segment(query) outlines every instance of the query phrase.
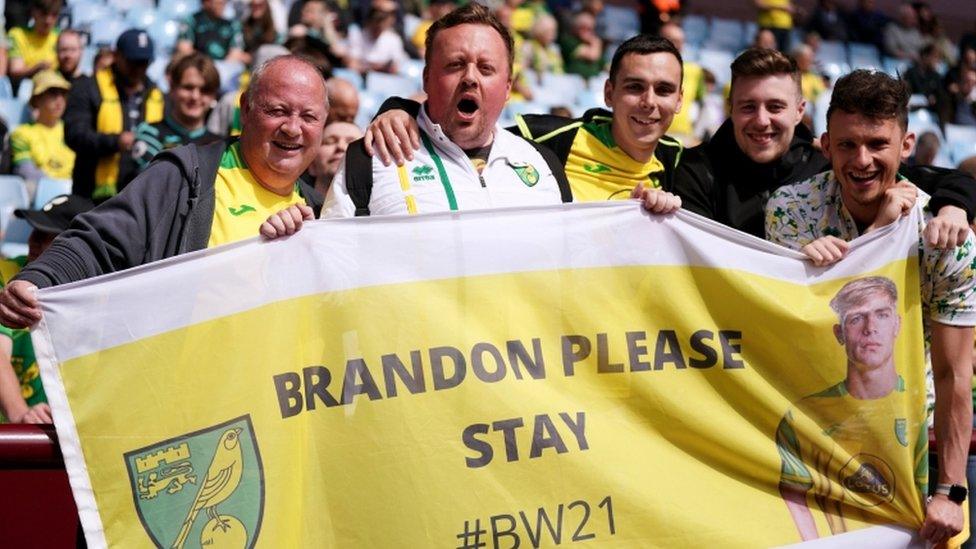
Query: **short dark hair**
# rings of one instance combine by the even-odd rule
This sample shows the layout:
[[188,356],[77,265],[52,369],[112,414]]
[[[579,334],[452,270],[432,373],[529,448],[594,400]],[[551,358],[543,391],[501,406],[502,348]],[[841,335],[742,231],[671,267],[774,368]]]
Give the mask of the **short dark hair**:
[[58,13],[62,10],[63,6],[62,0],[31,0],[30,5],[30,9],[46,14]]
[[859,114],[875,120],[895,119],[903,131],[908,129],[908,105],[910,94],[907,84],[899,78],[894,78],[883,72],[863,69],[857,69],[839,79],[835,84],[827,114],[828,130],[830,123],[831,115],[838,109],[850,114]]
[[611,62],[609,73],[609,78],[612,83],[618,72],[624,56],[630,54],[646,55],[656,53],[668,53],[674,56],[677,60],[682,69],[681,78],[683,78],[683,60],[680,53],[673,43],[665,38],[648,34],[638,34],[622,43],[614,53]]
[[504,24],[486,7],[480,4],[473,2],[456,9],[434,22],[428,30],[425,42],[425,64],[429,64],[435,38],[441,31],[464,24],[486,25],[497,31],[506,47],[509,72],[511,76],[514,58],[514,48],[512,35]]
[[731,64],[731,80],[730,89],[734,87],[736,80],[740,78],[773,76],[778,75],[788,75],[795,81],[798,93],[800,93],[801,74],[795,60],[775,49],[751,47],[742,52]]
[[220,75],[212,59],[207,55],[197,52],[190,54],[180,57],[169,66],[167,72],[170,77],[172,87],[178,87],[181,81],[183,75],[189,68],[195,68],[200,74],[204,81],[204,93],[216,94],[220,88]]

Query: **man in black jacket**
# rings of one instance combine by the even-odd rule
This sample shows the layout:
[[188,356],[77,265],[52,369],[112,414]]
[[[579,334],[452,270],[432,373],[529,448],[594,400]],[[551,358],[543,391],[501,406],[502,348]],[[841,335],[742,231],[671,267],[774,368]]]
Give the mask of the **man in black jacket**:
[[315,209],[321,206],[321,198],[298,179],[316,155],[321,140],[328,109],[325,80],[314,65],[298,57],[284,56],[273,59],[256,70],[242,102],[242,132],[239,141],[221,142],[201,146],[189,145],[162,153],[127,189],[92,211],[78,217],[42,256],[22,270],[0,295],[0,323],[16,328],[33,326],[40,318],[40,308],[33,290],[79,280],[258,235],[259,226],[272,213],[301,202]]
[[145,74],[153,57],[153,43],[146,32],[132,29],[121,34],[116,44],[116,59],[112,67],[97,71],[91,77],[83,76],[74,81],[68,97],[64,118],[66,144],[77,153],[72,175],[73,184],[72,193],[99,202],[111,198],[136,172],[136,166],[130,154],[123,154],[130,150],[135,140],[134,130],[142,122],[154,123],[163,119],[163,95]]
[[[758,237],[764,237],[764,208],[770,193],[783,185],[802,181],[829,169],[829,163],[815,146],[813,134],[800,123],[804,109],[800,86],[800,74],[794,61],[774,50],[751,48],[740,55],[732,64],[731,115],[709,142],[686,151],[675,175],[673,188],[665,188],[682,198],[682,207]],[[941,247],[952,247],[964,240],[968,230],[968,221],[976,210],[976,181],[956,171],[901,165],[901,173],[932,195],[931,208],[939,214],[926,228],[926,239]]]

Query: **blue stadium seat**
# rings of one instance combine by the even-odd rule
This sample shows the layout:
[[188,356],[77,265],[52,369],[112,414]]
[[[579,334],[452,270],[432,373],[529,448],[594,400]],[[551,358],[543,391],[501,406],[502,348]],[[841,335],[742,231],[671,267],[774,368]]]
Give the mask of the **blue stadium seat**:
[[153,25],[159,17],[156,8],[150,5],[148,6],[136,6],[130,9],[126,13],[126,20],[132,28],[147,29]]
[[875,69],[879,70],[883,69],[883,64],[877,49],[874,45],[870,44],[858,43],[853,42],[848,44],[849,61],[851,66],[854,68]]
[[[139,9],[148,7],[153,8],[156,4],[156,0],[108,0],[107,4],[112,8],[122,13],[126,13],[130,10]],[[145,28],[145,26],[137,26],[137,28]]]
[[239,89],[240,77],[246,67],[239,61],[218,60],[214,62],[220,77],[221,93]]
[[2,244],[0,244],[0,254],[7,257],[15,257],[27,255],[29,250],[28,241],[32,229],[26,220],[14,217],[12,217],[5,227]]
[[423,60],[408,59],[399,66],[398,74],[412,79],[421,84],[423,69],[425,64]]
[[952,124],[945,124],[945,137],[948,144],[950,158],[956,165],[971,156],[976,155],[976,127],[964,126]]
[[180,22],[173,20],[160,17],[147,30],[154,43],[157,55],[168,57],[174,48],[179,35],[180,27]]
[[733,54],[745,46],[745,30],[742,22],[736,20],[717,18],[713,18],[712,22],[710,35],[703,48],[714,50],[724,50]]
[[938,123],[937,119],[931,112],[926,109],[921,109],[909,113],[909,118],[908,129],[917,136],[921,136],[923,133],[930,132],[934,133],[939,139],[941,148],[946,147],[946,141]]
[[640,31],[640,19],[635,9],[628,7],[613,5],[606,5],[604,9],[599,15],[597,24],[599,29],[603,29],[602,36],[611,42],[621,42],[639,33]]
[[814,127],[814,133],[817,138],[827,130],[827,119],[826,114],[829,106],[832,90],[828,90],[820,94],[813,106],[807,103],[807,109],[812,109],[812,119]]
[[398,75],[375,72],[372,72],[367,75],[366,82],[366,89],[372,93],[385,99],[386,97],[397,96],[405,97],[417,92],[420,88],[419,82],[407,77]]
[[5,76],[0,76],[0,99],[7,99],[13,97],[13,92],[11,83],[8,77],[4,75]]
[[84,30],[90,30],[95,26],[94,24],[109,18],[113,16],[113,10],[102,2],[85,0],[87,1],[74,3],[71,7],[71,24],[72,28]]
[[133,26],[123,19],[110,18],[100,21],[92,26],[89,43],[97,47],[107,47],[114,48],[116,42],[120,34]]
[[710,49],[703,48],[700,52],[698,62],[702,67],[707,69],[715,75],[718,87],[720,88],[730,81],[731,77],[730,66],[734,58],[733,54],[727,51]]
[[161,13],[168,19],[183,20],[201,9],[199,0],[168,0],[165,2],[161,2]]
[[838,79],[851,71],[850,67],[846,62],[842,63],[834,62],[826,62],[821,64],[823,71],[829,78],[832,84]]
[[169,82],[166,76],[165,70],[168,64],[168,57],[157,57],[149,66],[147,70],[147,77],[164,93],[168,93],[169,89]]
[[543,73],[541,83],[533,86],[534,102],[550,106],[571,106],[576,103],[576,99],[586,88],[586,82],[581,76],[573,74],[561,74]]
[[348,68],[337,67],[332,70],[332,75],[346,80],[352,83],[360,90],[364,89],[364,80],[361,74]]
[[50,200],[57,196],[71,193],[72,183],[70,179],[66,180],[49,178],[41,178],[38,182],[33,201],[32,209],[39,209]]
[[699,46],[707,39],[709,32],[709,22],[704,16],[690,15],[684,18],[682,22],[682,27],[685,33],[685,44]]
[[17,91],[16,98],[25,103],[29,103],[33,90],[33,80],[29,78],[25,78],[21,81]]
[[890,75],[896,77],[905,73],[910,65],[910,61],[885,56],[882,62],[884,71]]
[[23,179],[18,176],[10,175],[0,176],[0,226],[3,230],[3,239],[0,245],[0,253],[10,258],[27,254],[27,239],[30,233],[30,226],[24,221],[14,217],[12,212],[16,209],[29,207],[29,199],[27,190]]
[[0,115],[6,122],[9,129],[11,130],[16,126],[30,121],[30,113],[26,103],[15,97],[10,99],[0,99]]
[[846,46],[843,42],[835,41],[823,41],[816,55],[817,61],[824,64],[829,63],[844,65],[848,64],[848,58]]
[[503,116],[508,119],[514,121],[517,115],[526,114],[543,114],[548,112],[549,108],[548,106],[543,104],[529,101],[509,101],[504,110]]

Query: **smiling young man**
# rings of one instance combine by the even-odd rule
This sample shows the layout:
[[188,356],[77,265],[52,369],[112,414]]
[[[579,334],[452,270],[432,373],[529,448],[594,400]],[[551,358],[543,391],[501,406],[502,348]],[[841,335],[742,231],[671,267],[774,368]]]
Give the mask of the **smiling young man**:
[[[805,180],[828,169],[830,165],[814,145],[813,134],[801,122],[805,108],[802,97],[800,72],[795,62],[775,49],[750,48],[738,56],[731,65],[732,79],[730,95],[731,115],[709,142],[686,151],[676,172],[672,191],[680,197],[684,208],[760,238],[764,237],[764,210],[769,194],[781,186]],[[939,214],[926,230],[926,239],[941,246],[952,247],[963,240],[968,230],[967,218],[976,212],[976,181],[956,171],[901,165],[901,172],[932,195],[931,207]]]
[[240,139],[201,145],[192,144],[162,152],[126,189],[91,212],[80,215],[40,258],[30,263],[0,294],[0,321],[12,328],[31,326],[40,319],[40,308],[33,289],[58,285],[256,236],[262,223],[270,214],[298,203],[316,208],[314,191],[299,179],[319,151],[328,110],[325,80],[317,67],[301,57],[288,55],[274,58],[256,69],[242,101],[242,131]]
[[[827,116],[829,126],[821,141],[832,170],[776,191],[767,204],[766,231],[769,240],[803,252],[819,266],[841,259],[848,247],[847,242],[875,228],[892,223],[912,207],[923,211],[917,230],[921,240],[926,222],[931,224],[930,197],[899,175],[899,165],[911,154],[915,136],[907,131],[908,91],[905,83],[880,72],[857,70],[836,82]],[[976,248],[972,232],[968,231],[964,242],[954,250],[938,250],[924,239],[920,251],[922,303],[931,356],[931,374],[934,380],[934,426],[938,443],[939,486],[943,487],[928,505],[921,535],[936,544],[957,534],[964,526],[959,487],[965,484],[965,472],[972,422],[972,397],[971,393],[973,328],[976,323]]]

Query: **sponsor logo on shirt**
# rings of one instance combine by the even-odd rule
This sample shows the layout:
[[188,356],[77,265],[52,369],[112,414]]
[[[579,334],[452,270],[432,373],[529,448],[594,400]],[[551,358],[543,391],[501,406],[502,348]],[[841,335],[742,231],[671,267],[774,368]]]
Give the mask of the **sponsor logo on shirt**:
[[611,170],[610,168],[604,165],[598,163],[594,164],[584,163],[583,167],[586,172],[596,174],[610,172]]
[[234,207],[228,207],[229,212],[234,216],[237,217],[249,212],[253,212],[257,210],[250,205],[244,204],[236,208]]
[[415,167],[411,170],[412,176],[412,181],[415,183],[435,181],[435,177],[433,174],[433,168],[426,165],[420,165]]

